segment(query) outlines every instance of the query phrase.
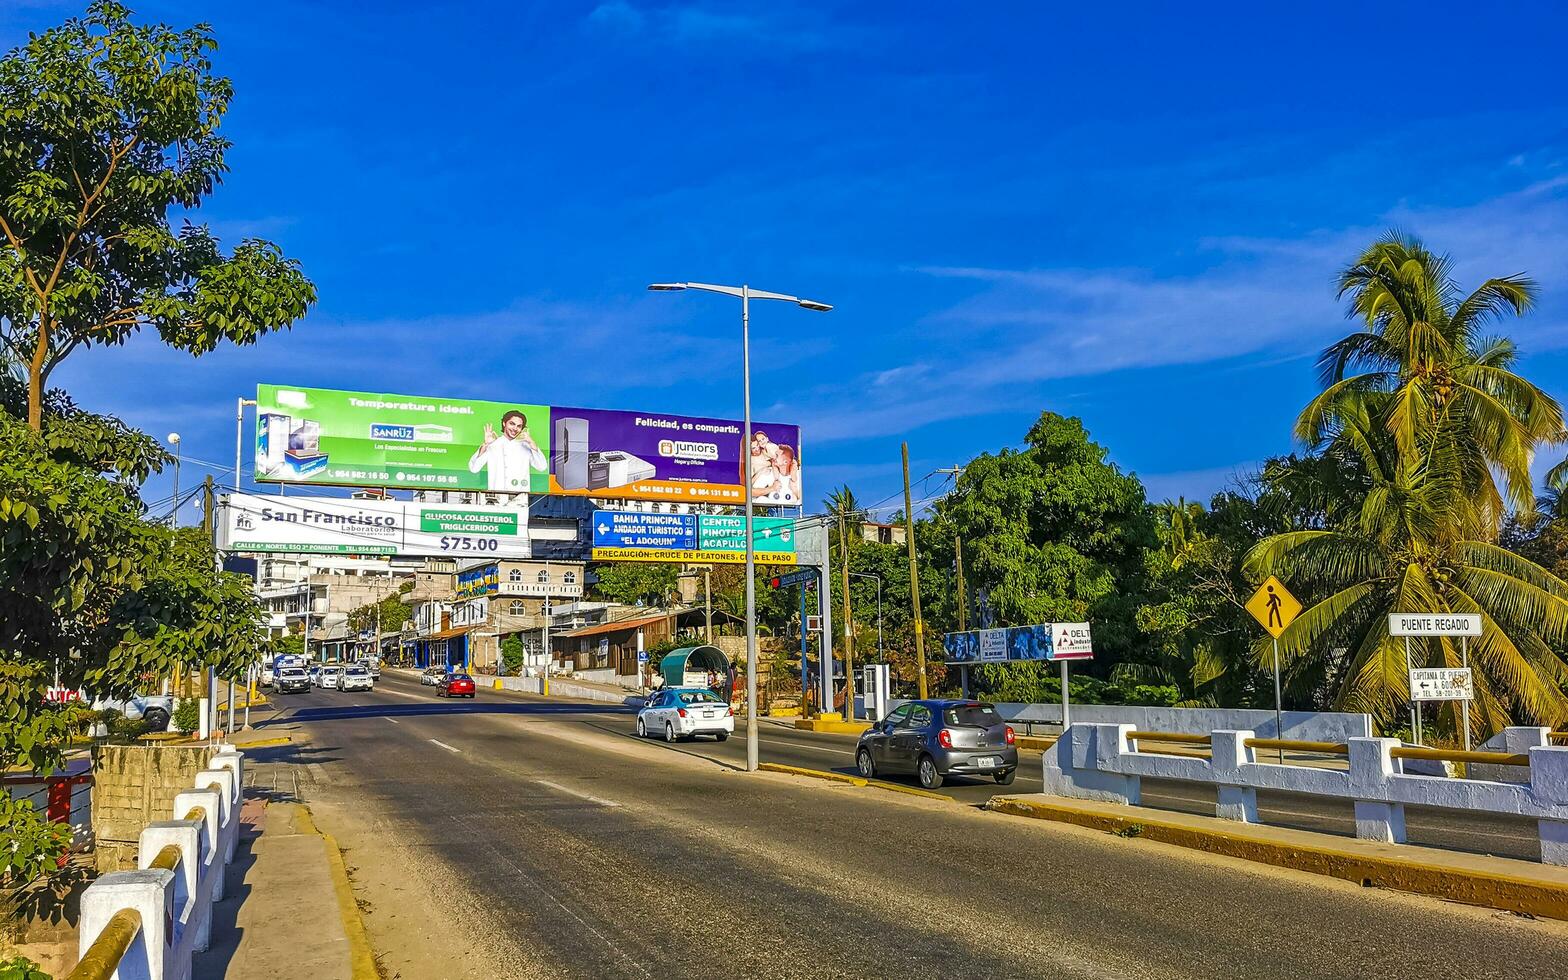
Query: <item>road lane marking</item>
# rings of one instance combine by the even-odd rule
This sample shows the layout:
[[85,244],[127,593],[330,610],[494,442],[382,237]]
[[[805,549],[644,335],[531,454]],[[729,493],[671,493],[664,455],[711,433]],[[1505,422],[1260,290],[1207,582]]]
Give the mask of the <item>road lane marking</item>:
[[385,720],[391,723],[396,724],[401,724],[397,720],[389,717],[385,718]]
[[438,740],[433,738],[428,741],[446,750],[455,754],[461,754],[461,750]]
[[424,696],[419,694],[414,694],[390,689],[386,689],[380,693],[419,700],[424,700]]
[[535,780],[539,785],[601,805],[613,808],[617,808],[622,805],[617,802],[605,799],[581,792],[556,783],[544,780]]

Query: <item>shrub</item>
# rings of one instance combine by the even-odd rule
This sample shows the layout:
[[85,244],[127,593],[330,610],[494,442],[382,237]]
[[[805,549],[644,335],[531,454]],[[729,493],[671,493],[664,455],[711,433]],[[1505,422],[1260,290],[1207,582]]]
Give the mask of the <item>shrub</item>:
[[50,976],[40,968],[38,964],[22,956],[18,955],[14,957],[0,960],[0,980],[50,980]]
[[198,731],[200,724],[200,713],[199,700],[194,698],[185,698],[178,701],[172,717],[173,726],[183,732],[189,732]]
[[515,634],[505,638],[501,645],[502,662],[506,673],[510,675],[515,675],[520,671],[525,659],[525,646],[521,638]]

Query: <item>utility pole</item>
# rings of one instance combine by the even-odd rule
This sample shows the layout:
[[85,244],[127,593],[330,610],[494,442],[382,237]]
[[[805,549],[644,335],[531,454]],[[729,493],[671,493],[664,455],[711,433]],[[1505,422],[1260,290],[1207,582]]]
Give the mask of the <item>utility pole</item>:
[[[203,695],[199,700],[202,716],[197,735],[202,738],[210,738],[215,725],[216,707],[215,703],[216,687],[212,669],[209,665],[202,669],[203,683]],[[214,527],[214,507],[215,503],[212,477],[209,473],[204,480],[201,502],[202,506],[202,529],[205,536],[211,541]]]
[[911,573],[911,594],[918,668],[918,695],[921,700],[928,698],[928,685],[924,641],[924,629],[920,602],[912,498],[910,485],[907,441],[901,444],[905,507],[906,541]]
[[711,598],[711,565],[704,567],[705,615],[705,623],[706,643],[711,646],[713,642],[712,607]]
[[960,632],[967,631],[966,594],[962,561],[961,540],[955,533],[955,558],[958,622]]
[[840,508],[839,521],[844,618],[843,631],[845,646],[844,654],[846,673],[846,703],[845,716],[848,721],[855,721],[854,694],[853,654],[854,645],[851,617],[849,567],[849,547],[844,513]]

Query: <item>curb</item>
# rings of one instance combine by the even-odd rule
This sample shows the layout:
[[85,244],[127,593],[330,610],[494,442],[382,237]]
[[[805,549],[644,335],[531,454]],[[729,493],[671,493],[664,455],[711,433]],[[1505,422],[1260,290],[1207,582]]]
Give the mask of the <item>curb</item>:
[[283,736],[244,742],[229,742],[238,750],[272,747],[293,743],[292,736]]
[[[1563,920],[1568,919],[1568,882],[1434,863],[1414,857],[1394,856],[1312,842],[1267,839],[1240,831],[1194,826],[1150,816],[1158,811],[1136,811],[1124,816],[1062,803],[1033,801],[1009,797],[993,797],[984,807],[991,812],[1064,823],[1109,833],[1133,830],[1139,838],[1283,868],[1337,878],[1370,887],[1379,887],[1472,905]],[[1323,836],[1299,831],[1303,838]]]
[[316,826],[308,805],[299,804],[299,824],[302,829],[322,837],[325,845],[339,911],[349,947],[353,980],[379,980],[380,975],[359,908],[355,899],[340,848],[332,835],[322,832]]
[[797,719],[794,723],[795,729],[823,733],[859,735],[870,728],[870,723],[847,722],[833,718],[815,718],[811,719]]
[[844,783],[860,788],[870,788],[940,801],[946,803],[957,803],[952,798],[919,788],[903,786],[898,784],[828,771],[770,763],[760,763],[758,769],[767,771]]

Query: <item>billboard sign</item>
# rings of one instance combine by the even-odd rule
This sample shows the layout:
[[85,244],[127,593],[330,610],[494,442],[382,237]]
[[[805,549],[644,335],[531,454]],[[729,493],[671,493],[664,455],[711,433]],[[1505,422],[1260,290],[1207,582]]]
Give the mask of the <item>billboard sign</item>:
[[512,493],[546,492],[549,484],[549,408],[521,403],[423,397],[262,384],[257,391],[256,480],[261,481],[437,490],[471,490]]
[[[663,514],[623,511],[596,510],[594,514],[592,556],[594,560],[739,563],[745,561],[745,521],[744,516]],[[794,523],[790,518],[755,517],[753,521],[754,547],[758,561],[771,564],[792,564],[796,562]]]
[[1047,661],[1053,659],[1053,627],[1049,624],[966,631],[943,634],[944,662],[955,664],[999,663],[1013,661]]
[[[735,504],[744,502],[744,430],[742,422],[681,415],[551,407],[553,447],[549,492],[584,496]],[[753,497],[761,505],[801,506],[800,430],[796,426],[755,422],[752,427]]]
[[753,500],[766,506],[800,506],[803,502],[799,428],[779,423],[754,423],[748,447],[742,422],[682,415],[543,406],[521,403],[416,396],[258,384],[255,471],[258,481],[433,490],[479,491],[510,494],[551,493],[596,497],[732,504],[745,500],[744,469],[748,455],[753,464]]
[[1092,659],[1093,655],[1090,623],[1057,623],[1052,625],[1052,655],[1049,659],[1064,660]]
[[416,501],[375,500],[231,494],[221,508],[219,549],[227,552],[436,556],[472,556],[478,558],[526,558],[531,555],[526,514],[513,508],[423,503]]

